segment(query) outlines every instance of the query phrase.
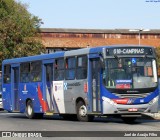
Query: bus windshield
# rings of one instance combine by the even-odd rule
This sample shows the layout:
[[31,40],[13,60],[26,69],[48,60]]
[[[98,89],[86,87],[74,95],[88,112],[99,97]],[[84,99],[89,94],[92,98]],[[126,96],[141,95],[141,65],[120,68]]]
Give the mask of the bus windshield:
[[105,60],[105,69],[103,73],[103,80],[106,88],[113,89],[133,89],[152,88],[157,87],[157,77],[156,60],[152,58],[120,58],[116,57],[114,58],[110,58]]

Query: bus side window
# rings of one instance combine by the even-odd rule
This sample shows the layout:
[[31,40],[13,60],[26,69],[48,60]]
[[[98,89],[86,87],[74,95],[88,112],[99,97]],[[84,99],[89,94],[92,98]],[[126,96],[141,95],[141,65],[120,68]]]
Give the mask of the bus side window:
[[53,64],[50,64],[46,66],[46,81],[49,82],[53,81]]
[[65,76],[66,80],[74,80],[75,78],[76,64],[76,58],[74,57],[69,57],[71,58],[66,58],[66,67]]
[[88,60],[87,62],[87,56],[79,56],[77,59],[77,67],[76,78],[79,79],[86,79],[87,77],[87,66],[88,62],[87,64]]
[[41,61],[35,61],[37,62],[32,62],[31,65],[31,81],[36,82],[37,82],[41,81],[42,77],[41,74],[42,76],[42,68],[41,67],[42,65]]
[[11,70],[11,66],[9,65],[5,65],[4,68],[4,80],[3,78],[4,83],[10,83],[11,81],[10,82]]
[[26,83],[30,81],[30,63],[22,63],[20,66],[20,80],[22,83]]
[[54,79],[55,81],[64,80],[64,59],[62,58],[60,59],[55,60],[54,71]]

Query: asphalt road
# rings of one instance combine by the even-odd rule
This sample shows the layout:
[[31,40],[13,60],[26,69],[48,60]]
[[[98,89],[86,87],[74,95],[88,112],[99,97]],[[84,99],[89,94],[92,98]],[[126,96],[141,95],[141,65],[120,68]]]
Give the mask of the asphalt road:
[[[125,124],[121,119],[113,118],[97,118],[92,122],[84,122],[72,121],[64,120],[58,116],[52,117],[45,117],[42,119],[28,119],[24,114],[16,113],[9,113],[2,111],[0,111],[0,131],[58,131],[86,131],[95,131],[95,133],[98,133],[98,131],[106,131],[106,132],[110,131],[111,133],[117,131],[126,131],[124,132],[133,131],[138,131],[136,132],[145,131],[160,131],[160,120],[157,120],[149,118],[145,118],[137,119],[135,123],[133,124]],[[143,137],[139,137],[138,139],[143,139]],[[62,137],[60,138],[56,138],[59,139],[63,139]],[[96,139],[97,138],[93,138],[92,140]],[[72,139],[71,137],[68,139]],[[113,139],[115,138],[111,138],[109,139]],[[126,138],[121,138],[124,139]]]

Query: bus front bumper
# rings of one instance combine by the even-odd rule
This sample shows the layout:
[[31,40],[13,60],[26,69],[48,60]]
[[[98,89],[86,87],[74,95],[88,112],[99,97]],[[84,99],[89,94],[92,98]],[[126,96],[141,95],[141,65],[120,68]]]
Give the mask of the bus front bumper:
[[108,98],[104,97],[103,98],[103,114],[125,114],[140,113],[157,113],[158,111],[158,97],[156,97],[151,101],[147,104],[139,104],[135,105],[127,104],[118,104],[116,103],[112,100]]

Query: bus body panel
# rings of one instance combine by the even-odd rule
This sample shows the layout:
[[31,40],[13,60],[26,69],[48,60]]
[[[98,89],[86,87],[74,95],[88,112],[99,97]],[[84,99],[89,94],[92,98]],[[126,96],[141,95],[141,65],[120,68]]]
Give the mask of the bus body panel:
[[3,101],[2,99],[3,103],[3,109],[5,110],[12,111],[12,106],[11,93],[11,88],[10,84],[4,84],[2,90],[2,97]]
[[41,101],[45,100],[43,98],[42,87],[42,83],[38,82],[34,82],[36,83],[22,83],[21,82],[19,91],[20,105],[20,112],[25,112],[26,102],[29,99],[31,99],[33,103],[34,109],[34,111],[38,113],[42,113],[45,109],[45,107],[43,107],[45,103]]
[[[35,112],[40,113],[45,112],[47,107],[47,105],[46,101],[43,101],[43,97],[45,97],[43,91],[43,87],[42,83],[38,82],[40,83],[19,83],[19,97],[20,99],[19,104],[20,108],[20,112],[25,112],[26,106],[26,101],[27,99],[31,99],[33,103],[34,109]],[[15,65],[19,65],[24,62],[32,62],[37,61],[48,60],[56,58],[63,57],[64,56],[64,52],[58,52],[54,54],[46,54],[35,56],[25,57],[12,59],[4,60],[2,63],[2,79],[4,79],[4,67],[5,65],[9,65],[13,64]],[[10,84],[6,84],[3,82],[2,81],[3,92],[2,92],[4,107],[4,109],[10,111],[14,111],[12,106],[14,105],[12,100],[13,100],[10,93],[14,91],[11,91],[11,86]],[[26,90],[29,92],[23,91],[26,89],[24,88],[28,88]],[[37,96],[38,94],[38,88],[39,90],[39,97]],[[38,87],[39,84],[39,89]],[[41,100],[41,105],[40,103]],[[42,97],[41,95],[42,93]]]
[[84,92],[84,84],[88,83],[87,82],[87,80],[76,80],[76,82],[75,82],[71,80],[66,80],[64,83],[65,87],[64,85],[64,98],[65,106],[65,110],[67,114],[76,114],[76,100],[79,98],[84,99],[84,102],[87,98],[87,93]]
[[[79,79],[74,80],[65,80],[64,83],[64,95],[65,105],[65,109],[67,114],[76,114],[76,103],[77,99],[83,99],[84,102],[87,102],[87,96],[88,96],[87,92],[84,91],[84,86],[88,84],[87,79]],[[65,52],[64,57],[68,58],[71,57],[78,56],[82,56],[86,55],[88,58],[88,54],[90,50],[90,48],[84,48],[86,49],[81,49],[81,51],[73,50],[74,51],[69,51]]]

